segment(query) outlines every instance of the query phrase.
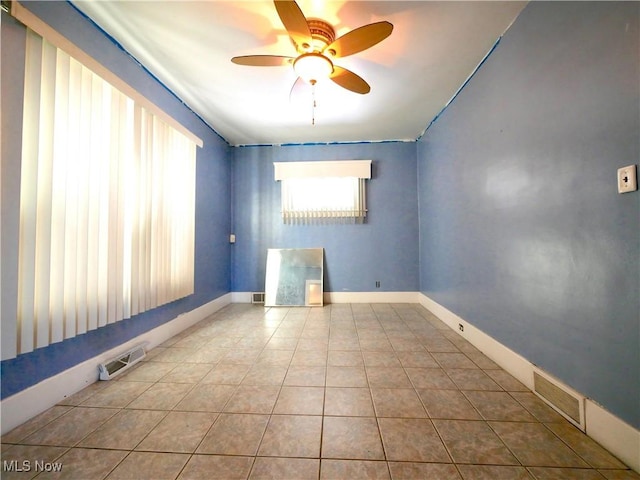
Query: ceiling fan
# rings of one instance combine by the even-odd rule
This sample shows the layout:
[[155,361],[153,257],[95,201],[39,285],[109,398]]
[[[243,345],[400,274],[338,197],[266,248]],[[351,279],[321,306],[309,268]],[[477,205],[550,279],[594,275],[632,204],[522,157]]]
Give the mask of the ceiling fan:
[[274,0],[275,8],[298,54],[297,57],[269,55],[257,55],[237,56],[230,59],[233,63],[250,66],[292,66],[299,78],[312,85],[323,79],[328,78],[345,89],[360,94],[370,93],[370,86],[364,79],[349,70],[334,64],[334,60],[354,54],[370,48],[388,37],[392,32],[393,26],[390,22],[382,21],[362,26],[336,39],[334,28],[326,21],[319,19],[307,19],[298,5],[294,0]]

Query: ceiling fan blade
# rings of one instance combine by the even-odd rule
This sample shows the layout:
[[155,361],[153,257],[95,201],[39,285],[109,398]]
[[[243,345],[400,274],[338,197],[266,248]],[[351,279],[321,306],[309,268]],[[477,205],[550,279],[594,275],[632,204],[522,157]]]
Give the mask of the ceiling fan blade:
[[334,72],[331,74],[330,79],[340,86],[355,93],[366,94],[370,92],[370,86],[366,81],[356,74],[344,68],[334,65]]
[[363,26],[349,32],[337,39],[326,48],[325,51],[332,50],[336,52],[335,57],[343,57],[357,53],[372,47],[386,38],[392,33],[393,26],[390,22],[382,21]]
[[275,0],[274,3],[278,14],[283,24],[289,35],[297,45],[307,44],[311,45],[312,39],[310,30],[308,25],[307,20],[302,11],[295,1],[291,1]]
[[246,56],[240,56],[234,57],[230,60],[238,65],[255,66],[290,66],[294,59],[293,57],[266,55],[248,55]]

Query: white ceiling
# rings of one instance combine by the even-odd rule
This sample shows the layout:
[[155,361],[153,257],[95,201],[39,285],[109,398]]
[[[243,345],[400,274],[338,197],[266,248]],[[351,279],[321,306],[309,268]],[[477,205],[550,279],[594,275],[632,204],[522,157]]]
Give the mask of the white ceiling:
[[296,77],[291,67],[251,67],[232,64],[232,56],[266,54],[296,56],[295,50],[278,16],[272,1],[210,1],[72,1],[75,5],[109,34],[232,145],[415,140],[446,105],[521,11],[527,2],[445,1],[369,1],[297,0],[307,18],[322,18],[333,25],[338,36],[365,24],[385,20],[395,25],[391,36],[364,52],[336,60],[336,64],[356,72],[371,85],[371,93],[364,95],[349,92],[329,81],[316,86],[315,125],[312,125],[312,88],[302,83],[291,91]]

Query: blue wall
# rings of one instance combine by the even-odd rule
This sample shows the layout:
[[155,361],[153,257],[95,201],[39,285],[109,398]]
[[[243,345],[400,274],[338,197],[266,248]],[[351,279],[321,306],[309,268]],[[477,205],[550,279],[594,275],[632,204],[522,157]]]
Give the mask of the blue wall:
[[[418,291],[418,219],[416,185],[416,143],[392,142],[369,144],[309,145],[234,148],[233,227],[238,241],[233,247],[232,291],[263,291],[267,248],[325,247],[325,291],[338,292],[358,292],[375,291],[375,281],[381,281],[380,291]],[[372,159],[372,179],[367,182],[367,204],[369,211],[365,224],[309,225],[283,225],[280,210],[280,183],[275,181],[273,162]]]
[[[230,221],[231,148],[216,134],[169,92],[66,2],[28,2],[24,5],[89,53],[204,140],[204,147],[197,150],[196,185],[196,250],[195,293],[188,297],[137,316],[54,345],[1,362],[2,398],[9,396],[130,339],[229,292],[230,288],[230,247],[228,241]],[[25,28],[2,12],[2,210],[2,302],[3,332],[16,311],[19,189]]]
[[638,428],[640,418],[640,193],[617,194],[616,169],[639,162],[640,154],[640,4],[636,2],[530,2],[487,61],[418,144],[418,189],[420,209],[420,291]]

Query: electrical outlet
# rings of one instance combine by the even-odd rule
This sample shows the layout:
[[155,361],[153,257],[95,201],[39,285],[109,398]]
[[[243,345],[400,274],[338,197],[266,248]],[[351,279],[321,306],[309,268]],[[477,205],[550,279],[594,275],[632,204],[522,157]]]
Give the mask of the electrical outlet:
[[637,190],[637,184],[636,165],[632,165],[618,169],[617,173],[618,183],[618,193],[625,193],[632,192]]
[[460,323],[458,325],[459,330],[462,332],[464,331],[464,325]]
[[379,280],[375,282],[375,288],[379,288],[381,287],[381,283]]

